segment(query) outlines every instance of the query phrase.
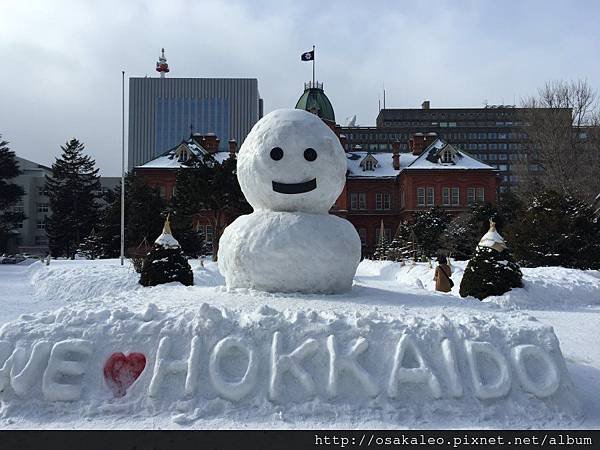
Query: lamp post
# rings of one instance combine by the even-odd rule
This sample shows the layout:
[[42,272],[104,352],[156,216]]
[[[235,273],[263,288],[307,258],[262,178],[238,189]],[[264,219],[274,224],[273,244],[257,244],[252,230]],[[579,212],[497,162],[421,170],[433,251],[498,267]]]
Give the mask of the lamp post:
[[125,232],[124,227],[125,205],[125,146],[124,142],[125,138],[124,128],[125,116],[125,101],[124,88],[125,90],[124,81],[125,71],[122,71],[122,151],[121,180],[121,206],[120,229],[120,264],[124,266],[124,250]]

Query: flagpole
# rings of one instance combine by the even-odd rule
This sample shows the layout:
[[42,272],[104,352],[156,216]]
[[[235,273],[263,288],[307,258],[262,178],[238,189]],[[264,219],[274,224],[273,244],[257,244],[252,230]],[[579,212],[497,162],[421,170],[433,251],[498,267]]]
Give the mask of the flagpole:
[[312,86],[314,89],[315,85],[315,56],[316,58],[315,51],[315,45],[313,45],[313,78],[312,76],[313,86]]
[[125,106],[124,83],[124,79],[125,71],[122,71],[122,150],[121,181],[121,196],[120,239],[120,263],[123,267],[124,263],[124,240],[125,232],[124,228],[125,202],[125,153],[124,138]]

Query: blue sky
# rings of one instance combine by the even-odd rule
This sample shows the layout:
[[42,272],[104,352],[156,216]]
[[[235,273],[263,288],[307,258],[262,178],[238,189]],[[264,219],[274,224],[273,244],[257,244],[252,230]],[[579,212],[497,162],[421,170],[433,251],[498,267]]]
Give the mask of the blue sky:
[[173,77],[257,77],[266,112],[277,108],[292,107],[302,92],[303,82],[311,78],[311,63],[301,62],[299,55],[316,44],[316,72],[333,104],[339,124],[356,113],[358,125],[373,125],[385,83],[387,107],[417,107],[427,98],[433,107],[460,107],[518,103],[522,97],[533,94],[549,79],[586,79],[595,88],[600,90],[600,2],[594,1],[240,1],[49,1],[1,0],[0,5],[0,57],[4,67],[0,89],[0,132],[18,155],[49,165],[60,152],[59,146],[73,135],[83,141],[105,175],[118,175],[120,166],[121,69],[131,76],[155,76],[154,67],[161,47],[165,47]]

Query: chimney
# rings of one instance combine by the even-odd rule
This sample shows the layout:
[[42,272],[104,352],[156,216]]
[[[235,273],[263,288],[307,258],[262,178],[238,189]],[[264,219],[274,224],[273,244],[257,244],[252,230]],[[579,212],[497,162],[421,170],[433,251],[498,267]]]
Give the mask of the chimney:
[[215,154],[218,150],[220,141],[214,133],[208,133],[202,137],[202,146],[211,154]]
[[422,106],[421,104],[423,110],[429,110],[430,108],[430,101],[428,100],[426,100],[422,102]]
[[409,146],[411,150],[413,155],[419,155],[430,145],[437,139],[437,133],[432,132],[426,133],[419,133],[421,132],[413,134],[409,141]]
[[237,152],[237,142],[235,139],[231,139],[228,141],[229,147],[229,152],[231,156],[234,156]]
[[392,144],[392,153],[393,169],[396,170],[400,170],[400,155],[399,157],[400,142],[395,140]]

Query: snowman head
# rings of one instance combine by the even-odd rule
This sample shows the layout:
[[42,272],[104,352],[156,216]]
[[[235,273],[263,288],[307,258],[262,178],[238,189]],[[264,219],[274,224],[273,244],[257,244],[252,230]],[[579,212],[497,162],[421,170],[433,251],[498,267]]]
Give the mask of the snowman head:
[[238,179],[242,190],[249,203],[257,210],[288,211],[298,211],[318,213],[326,213],[338,197],[344,186],[347,167],[345,153],[336,135],[323,122],[320,118],[303,110],[293,109],[280,109],[270,113],[257,122],[248,135],[240,149],[238,157]]

